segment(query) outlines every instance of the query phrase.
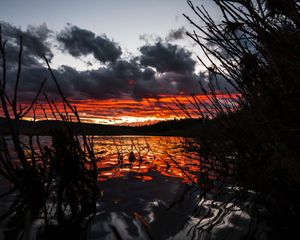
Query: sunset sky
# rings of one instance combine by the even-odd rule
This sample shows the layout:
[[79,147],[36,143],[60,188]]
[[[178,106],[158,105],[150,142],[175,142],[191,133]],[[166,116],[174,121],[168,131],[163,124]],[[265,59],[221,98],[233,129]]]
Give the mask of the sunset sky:
[[[47,56],[63,91],[70,101],[77,106],[83,120],[99,123],[122,124],[153,122],[165,119],[172,119],[178,115],[183,116],[182,112],[168,108],[172,105],[172,98],[176,97],[185,103],[189,103],[185,96],[202,95],[199,83],[207,84],[207,74],[204,69],[197,61],[197,55],[201,56],[201,50],[186,36],[185,32],[194,30],[182,15],[184,13],[194,18],[194,16],[185,0],[120,0],[116,1],[106,0],[90,0],[86,1],[56,0],[49,1],[43,0],[1,0],[0,15],[3,39],[7,40],[8,88],[11,92],[15,80],[18,51],[18,36],[23,35],[23,63],[19,99],[22,104],[27,104],[35,95],[43,79],[47,78],[47,82],[43,91],[53,100],[59,104],[60,100],[53,82],[42,58],[43,53]],[[203,4],[217,20],[220,15],[215,9],[211,0],[193,1],[199,5]],[[37,111],[39,120],[43,118],[43,111],[41,107]],[[228,89],[228,84],[223,80],[221,87]],[[42,98],[38,101],[43,105],[45,102]],[[44,109],[49,110],[45,104]]]

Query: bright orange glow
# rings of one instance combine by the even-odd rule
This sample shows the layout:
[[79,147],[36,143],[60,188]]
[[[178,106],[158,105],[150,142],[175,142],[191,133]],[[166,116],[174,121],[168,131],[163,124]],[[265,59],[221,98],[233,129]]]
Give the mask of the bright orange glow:
[[[144,137],[125,136],[121,137],[97,137],[95,140],[95,149],[99,154],[98,156],[100,160],[97,164],[99,171],[98,181],[105,181],[112,178],[129,177],[131,176],[142,181],[149,181],[153,180],[153,175],[150,173],[157,172],[164,176],[180,178],[184,182],[191,183],[191,181],[196,182],[198,181],[198,174],[200,170],[200,164],[199,157],[191,152],[187,153],[184,151],[183,143],[183,139],[174,137]],[[129,155],[132,150],[136,158],[134,162],[129,162]]]
[[[71,105],[76,107],[82,121],[86,122],[104,124],[133,125],[138,125],[154,123],[159,121],[187,117],[187,116],[173,101],[177,101],[186,106],[190,114],[194,117],[201,116],[191,102],[194,101],[192,97],[180,96],[175,98],[174,96],[162,96],[159,98],[147,98],[139,100],[129,99],[84,100],[70,100]],[[54,119],[53,113],[47,103],[37,105],[35,112],[35,116],[36,120]],[[236,98],[238,95],[217,94],[218,99],[230,100],[232,98]],[[209,99],[205,94],[196,96],[199,101],[209,103]],[[56,103],[57,110],[64,115],[64,107],[62,103]],[[33,115],[32,110],[24,119],[29,120],[33,120]],[[54,113],[58,116],[54,107]],[[69,112],[69,116],[73,116]],[[27,105],[24,104],[23,107]]]

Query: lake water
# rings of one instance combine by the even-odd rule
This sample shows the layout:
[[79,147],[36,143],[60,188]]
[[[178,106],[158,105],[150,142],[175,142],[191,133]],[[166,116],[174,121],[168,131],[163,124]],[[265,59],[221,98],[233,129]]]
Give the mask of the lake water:
[[[153,180],[152,174],[155,173],[171,179],[176,179],[184,183],[197,183],[200,169],[200,165],[199,156],[191,151],[187,152],[186,147],[187,146],[186,139],[180,137],[150,136],[93,136],[94,152],[98,160],[97,165],[99,171],[98,180],[101,182],[114,178],[121,178],[126,179],[133,176],[136,179],[142,181],[149,181]],[[43,136],[39,138],[41,146],[51,146],[52,141],[51,137]],[[33,137],[33,146],[38,154],[39,148]],[[21,141],[26,144],[28,141],[28,136],[22,136]],[[129,157],[131,153],[134,157],[134,161],[130,162]],[[12,143],[7,137],[8,143],[13,150]],[[31,156],[29,151],[28,156]]]
[[[99,157],[98,167],[100,171],[99,176],[99,181],[105,181],[112,178],[126,178],[133,174],[135,179],[142,181],[149,181],[153,180],[153,172],[160,175],[171,178],[177,178],[183,182],[189,183],[192,181],[196,182],[200,167],[199,163],[199,159],[195,154],[187,153],[184,147],[184,139],[173,137],[162,137],[152,136],[142,137],[130,136],[126,137],[96,137],[94,141],[95,145],[95,150]],[[130,164],[129,157],[131,151],[135,155],[134,162]]]
[[[238,239],[246,233],[248,228],[240,228],[251,221],[249,216],[241,210],[237,210],[229,216],[223,215],[224,209],[222,201],[200,198],[201,190],[197,184],[201,166],[198,154],[186,151],[185,144],[185,139],[173,137],[142,136],[120,136],[108,137],[94,137],[95,154],[99,158],[98,165],[99,173],[98,177],[101,196],[98,202],[98,211],[91,221],[88,231],[89,239],[117,239],[112,232],[112,225],[124,239],[201,239],[206,233],[202,231],[209,221],[214,222],[214,218],[224,218],[211,233],[210,239],[219,239],[218,234],[222,231],[222,238],[230,233],[231,239]],[[41,137],[41,145],[51,145],[51,137]],[[128,159],[130,155],[134,154],[133,162]],[[232,217],[234,224],[230,222]]]

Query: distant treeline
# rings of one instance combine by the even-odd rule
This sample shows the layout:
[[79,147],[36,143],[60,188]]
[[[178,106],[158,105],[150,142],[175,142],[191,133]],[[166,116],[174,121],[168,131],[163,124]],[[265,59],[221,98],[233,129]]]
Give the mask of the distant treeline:
[[[148,125],[138,126],[126,126],[108,125],[100,124],[82,123],[81,126],[76,122],[72,123],[68,123],[68,127],[71,127],[75,134],[80,134],[81,127],[87,135],[147,135],[174,136],[196,136],[199,134],[199,130],[202,129],[203,123],[203,119],[175,119],[173,120],[161,121],[157,123]],[[40,121],[29,121],[21,120],[18,124],[20,130],[20,134],[27,135],[41,135],[39,136],[51,135],[53,131],[59,130],[65,128],[65,123],[61,121],[50,120]],[[6,120],[4,118],[0,118],[0,135],[5,135],[9,134],[9,131]]]

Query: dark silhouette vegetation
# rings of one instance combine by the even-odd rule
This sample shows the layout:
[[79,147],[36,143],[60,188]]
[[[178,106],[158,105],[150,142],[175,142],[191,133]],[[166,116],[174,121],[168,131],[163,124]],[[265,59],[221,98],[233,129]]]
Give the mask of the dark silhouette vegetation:
[[[271,227],[268,238],[273,239],[283,239],[298,235],[300,206],[300,164],[299,160],[300,152],[300,51],[300,2],[296,0],[252,0],[248,1],[240,0],[213,0],[222,16],[222,20],[215,21],[212,16],[203,6],[198,6],[191,1],[187,1],[194,15],[190,16],[184,15],[195,30],[186,33],[200,48],[205,57],[197,59],[206,67],[210,89],[201,88],[210,99],[211,108],[207,108],[206,104],[195,100],[199,116],[205,115],[212,119],[197,140],[199,144],[196,148],[202,158],[201,162],[208,165],[207,171],[213,171],[215,176],[215,182],[221,182],[223,187],[230,182],[238,187],[246,194],[250,190],[257,192],[256,207],[249,211],[252,217],[267,219]],[[227,94],[239,94],[238,99],[234,98],[230,101],[225,102],[219,99],[216,93],[221,90],[221,82],[223,78],[233,87]],[[244,239],[258,239],[254,223]],[[266,207],[264,215],[259,209],[259,203]]]
[[[8,220],[7,229],[4,233],[6,239],[31,239],[33,223],[40,218],[42,222],[41,227],[37,234],[37,239],[59,239],[64,238],[85,239],[86,226],[89,220],[96,212],[96,204],[99,194],[97,183],[98,171],[95,158],[92,139],[87,137],[80,126],[80,121],[76,108],[71,105],[64,96],[50,67],[48,61],[45,56],[45,61],[55,84],[65,106],[65,113],[58,112],[57,107],[45,94],[45,99],[53,111],[53,115],[56,119],[61,121],[61,127],[51,131],[52,146],[43,146],[38,135],[31,133],[25,141],[21,136],[22,130],[22,123],[21,119],[29,113],[35,113],[36,104],[42,92],[45,80],[28,108],[24,108],[18,101],[19,86],[22,69],[22,37],[20,37],[20,48],[14,89],[12,93],[6,89],[6,42],[2,37],[0,27],[0,46],[1,64],[0,95],[1,107],[5,120],[1,120],[9,134],[11,141],[3,135],[0,138],[0,175],[8,181],[7,192],[1,193],[1,201],[12,202],[7,210],[1,212],[0,221]],[[71,127],[72,121],[69,117],[70,112],[75,116],[80,132],[75,133]],[[83,139],[79,142],[78,135]]]

